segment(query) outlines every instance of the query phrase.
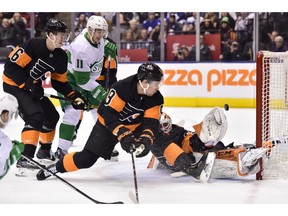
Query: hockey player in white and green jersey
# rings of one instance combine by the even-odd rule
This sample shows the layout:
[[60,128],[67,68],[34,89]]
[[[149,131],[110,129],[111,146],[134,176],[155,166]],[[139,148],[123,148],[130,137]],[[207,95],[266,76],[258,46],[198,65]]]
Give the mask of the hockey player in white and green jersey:
[[[96,109],[102,100],[106,97],[107,93],[101,85],[96,80],[100,75],[103,67],[104,53],[107,57],[109,54],[111,58],[115,58],[115,50],[105,43],[104,38],[108,37],[108,26],[106,21],[103,17],[92,15],[87,22],[87,26],[72,42],[68,47],[67,53],[68,57],[68,71],[67,76],[69,83],[73,89],[78,90],[87,99],[89,104],[85,109],[93,113],[94,120],[96,121],[97,117]],[[68,150],[71,145],[75,129],[81,114],[81,110],[77,110],[73,108],[70,102],[65,101],[61,101],[61,106],[64,112],[63,120],[60,126],[59,133],[59,141],[58,148],[55,154],[56,160],[67,154]],[[113,47],[116,49],[116,46]]]

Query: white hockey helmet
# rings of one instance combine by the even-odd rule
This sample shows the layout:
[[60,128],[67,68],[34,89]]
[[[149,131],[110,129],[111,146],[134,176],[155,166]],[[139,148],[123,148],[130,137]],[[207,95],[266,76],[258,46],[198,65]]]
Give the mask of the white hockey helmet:
[[221,108],[217,107],[215,107],[206,115],[201,123],[193,126],[199,137],[202,142],[207,146],[216,145],[225,135],[227,130],[228,124],[226,116],[224,112]]
[[4,128],[12,119],[14,115],[15,120],[16,119],[18,115],[18,102],[16,98],[12,95],[7,93],[2,92],[0,95],[0,116],[3,112],[4,111],[8,111],[9,113],[9,118],[7,122],[3,122],[2,119],[3,118],[0,118],[0,122],[3,126]]
[[163,132],[166,133],[170,132],[172,129],[172,120],[169,115],[168,115],[164,112],[162,112],[160,119],[160,127]]
[[87,29],[89,29],[89,26],[93,31],[94,33],[95,29],[105,30],[104,31],[104,37],[105,39],[108,35],[108,25],[105,19],[101,16],[91,15],[93,16],[90,16],[87,22]]

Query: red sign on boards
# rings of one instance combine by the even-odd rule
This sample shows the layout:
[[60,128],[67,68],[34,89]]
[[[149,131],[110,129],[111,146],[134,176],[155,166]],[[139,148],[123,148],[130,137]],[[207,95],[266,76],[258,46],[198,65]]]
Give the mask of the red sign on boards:
[[[167,55],[167,61],[173,61],[175,51],[176,52],[184,45],[189,48],[195,45],[196,41],[196,35],[168,35],[166,39],[167,41],[167,52],[166,57]],[[212,60],[219,60],[219,56],[221,52],[220,34],[206,34],[204,35],[205,39],[205,45],[209,46],[211,52],[211,56]]]
[[147,61],[148,59],[148,50],[146,49],[121,49],[120,54],[120,58],[119,62],[140,62]]

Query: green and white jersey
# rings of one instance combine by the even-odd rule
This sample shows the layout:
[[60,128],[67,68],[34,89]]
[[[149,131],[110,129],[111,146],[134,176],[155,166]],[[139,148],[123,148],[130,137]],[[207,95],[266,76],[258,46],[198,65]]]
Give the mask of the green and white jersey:
[[96,80],[100,75],[103,67],[104,52],[104,48],[105,44],[103,38],[101,39],[99,44],[93,44],[89,42],[88,38],[90,37],[88,34],[87,29],[84,29],[73,41],[69,46],[67,51],[68,59],[68,79],[70,84],[78,86],[85,90],[90,91],[94,90],[99,84]]

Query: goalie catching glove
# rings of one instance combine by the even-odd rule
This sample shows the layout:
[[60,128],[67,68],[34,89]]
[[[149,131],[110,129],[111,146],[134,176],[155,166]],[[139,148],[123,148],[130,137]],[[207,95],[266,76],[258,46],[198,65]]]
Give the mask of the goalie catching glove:
[[117,132],[118,141],[120,142],[122,149],[126,151],[128,153],[130,153],[130,150],[134,144],[135,144],[136,140],[133,134],[133,132],[124,126],[122,126]]
[[150,151],[151,145],[152,145],[154,141],[154,137],[152,131],[145,129],[139,138],[134,145],[135,152],[136,158],[138,158],[146,156]]
[[88,103],[85,97],[81,96],[83,95],[77,91],[74,90],[74,91],[67,95],[67,98],[72,100],[74,102],[71,102],[72,105],[74,109],[78,109],[85,110],[88,105]]

